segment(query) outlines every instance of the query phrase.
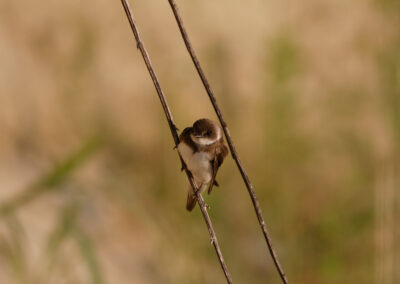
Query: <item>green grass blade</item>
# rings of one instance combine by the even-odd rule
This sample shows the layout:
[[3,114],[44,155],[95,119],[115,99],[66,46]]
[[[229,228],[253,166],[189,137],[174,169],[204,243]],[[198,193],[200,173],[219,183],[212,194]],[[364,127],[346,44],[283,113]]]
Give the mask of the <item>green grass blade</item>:
[[101,144],[99,138],[95,137],[87,140],[79,149],[68,156],[65,160],[55,167],[47,174],[42,177],[25,191],[0,205],[0,217],[6,216],[18,208],[40,196],[44,193],[54,189],[67,179],[72,172],[78,168],[90,157],[96,152]]

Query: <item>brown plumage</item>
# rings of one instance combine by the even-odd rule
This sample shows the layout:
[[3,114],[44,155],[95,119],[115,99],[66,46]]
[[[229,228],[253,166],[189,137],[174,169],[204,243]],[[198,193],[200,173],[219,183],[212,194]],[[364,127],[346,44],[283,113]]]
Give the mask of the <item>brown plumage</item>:
[[[219,186],[215,178],[218,171],[228,153],[228,149],[225,144],[224,141],[221,127],[215,122],[208,119],[199,119],[194,123],[192,127],[188,127],[184,129],[180,136],[180,142],[178,146],[178,149],[188,169],[192,175],[195,183],[201,194],[208,186],[208,193],[211,193],[213,185]],[[188,193],[187,203],[186,207],[189,212],[196,206],[196,197],[190,186]]]

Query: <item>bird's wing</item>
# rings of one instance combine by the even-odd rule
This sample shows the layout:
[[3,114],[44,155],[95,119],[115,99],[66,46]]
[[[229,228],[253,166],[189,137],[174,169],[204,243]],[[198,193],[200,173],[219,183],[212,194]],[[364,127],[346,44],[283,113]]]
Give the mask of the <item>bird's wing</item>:
[[[179,147],[179,143],[180,144],[184,142],[185,143],[195,151],[195,147],[192,141],[191,140],[190,135],[191,127],[186,127],[182,132],[179,137],[179,142],[177,146],[175,147]],[[181,171],[182,171],[186,168],[190,173],[190,171],[184,161],[182,156],[180,154],[181,160]]]
[[212,161],[210,161],[212,169],[212,178],[210,184],[209,182],[208,194],[210,194],[212,190],[213,186],[215,182],[215,178],[219,167],[218,164],[218,160],[216,156],[215,157]]
[[219,146],[218,152],[216,147],[216,152],[214,156],[214,159],[210,161],[212,170],[212,177],[208,190],[208,194],[210,194],[214,185],[218,186],[218,184],[215,179],[219,168],[222,164],[224,160],[228,153],[228,151],[227,147],[223,144],[222,143],[220,148]]

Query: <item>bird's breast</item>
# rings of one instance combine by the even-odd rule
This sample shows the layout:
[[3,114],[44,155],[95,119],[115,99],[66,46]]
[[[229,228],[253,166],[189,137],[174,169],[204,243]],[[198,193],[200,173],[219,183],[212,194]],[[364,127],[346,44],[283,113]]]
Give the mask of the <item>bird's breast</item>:
[[191,147],[184,143],[180,143],[178,146],[178,150],[184,160],[186,165],[192,174],[194,178],[196,183],[207,183],[211,181],[212,173],[211,164],[210,162],[211,158],[209,153],[205,152],[194,152]]

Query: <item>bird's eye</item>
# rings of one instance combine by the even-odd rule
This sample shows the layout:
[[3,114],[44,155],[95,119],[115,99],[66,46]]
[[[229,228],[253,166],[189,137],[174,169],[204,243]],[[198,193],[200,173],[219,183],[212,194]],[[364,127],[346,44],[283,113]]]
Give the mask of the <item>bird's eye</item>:
[[211,135],[211,131],[206,131],[205,134],[205,136],[210,136]]

